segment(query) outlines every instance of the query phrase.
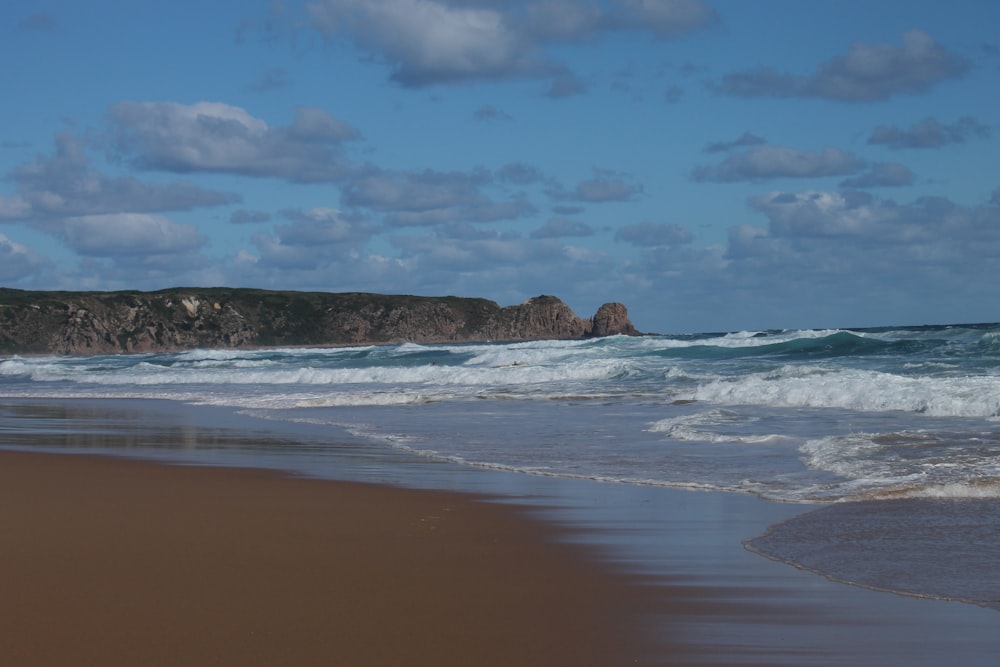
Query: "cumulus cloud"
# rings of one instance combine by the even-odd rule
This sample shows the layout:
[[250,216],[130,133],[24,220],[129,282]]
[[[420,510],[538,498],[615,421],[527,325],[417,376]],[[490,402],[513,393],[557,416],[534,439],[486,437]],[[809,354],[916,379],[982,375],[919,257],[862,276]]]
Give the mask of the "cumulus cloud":
[[551,183],[551,179],[535,167],[518,162],[504,165],[496,171],[496,178],[500,181],[517,185],[527,185],[539,183]]
[[333,265],[348,258],[350,253],[336,251],[331,253],[330,246],[306,246],[295,244],[283,243],[280,237],[261,234],[254,237],[253,242],[259,254],[254,257],[254,268],[262,270],[276,270],[281,272],[281,278],[285,284],[296,282],[296,274],[300,275],[304,272],[314,272],[318,270],[328,269]]
[[970,316],[969,299],[955,299],[955,294],[981,296],[987,303],[995,294],[995,259],[1000,256],[1000,205],[961,205],[941,197],[924,197],[905,203],[857,191],[837,192],[807,191],[803,192],[774,192],[751,201],[751,206],[764,220],[763,224],[742,224],[732,227],[724,244],[706,247],[690,245],[648,247],[639,260],[616,267],[615,274],[631,286],[629,305],[632,312],[684,309],[684,325],[702,331],[725,326],[864,326],[913,322],[914,313],[927,312],[927,303],[938,303],[937,317],[956,322]]
[[723,142],[714,142],[708,145],[704,148],[704,152],[728,152],[737,149],[766,144],[766,140],[748,131],[747,131],[734,140]]
[[272,234],[261,233],[254,236],[252,240],[259,253],[254,262],[259,268],[266,269],[293,270],[297,272],[325,270],[334,264],[356,261],[362,254],[363,247],[374,233],[372,226],[363,218],[344,214],[339,210],[327,207],[315,207],[305,210],[284,210],[280,215],[291,223],[276,226]]
[[599,203],[631,200],[643,192],[643,185],[629,174],[601,168],[593,168],[593,177],[579,182],[574,189],[570,190],[552,182],[546,193],[555,200],[571,200],[588,203]]
[[[986,206],[964,207],[942,197],[923,197],[909,204],[900,204],[890,199],[879,199],[869,194],[858,192],[841,193],[811,191],[802,193],[774,193],[751,200],[751,206],[765,215],[769,221],[769,235],[775,238],[853,237],[892,246],[915,257],[919,255],[925,259],[948,255],[952,261],[960,262],[963,254],[972,257],[979,255],[1000,253],[1000,210]],[[873,245],[870,250],[875,253],[880,251]]]
[[606,5],[582,0],[513,0],[509,2],[470,2],[459,0],[320,0],[305,5],[312,25],[328,38],[346,37],[360,49],[379,58],[391,68],[391,80],[409,87],[528,77],[558,77],[548,93],[555,96],[579,92],[579,82],[574,78],[557,80],[564,69],[546,51],[553,43],[594,40],[611,31],[626,30],[647,32],[661,38],[671,38],[706,27],[718,18],[702,0],[616,0]]
[[524,3],[522,12],[518,14],[514,2],[508,3],[508,8],[515,11],[506,19],[516,24],[523,33],[538,42],[551,41],[578,41],[590,39],[593,35],[608,27],[608,18],[604,9],[596,4],[574,0],[535,0],[537,1]]
[[867,144],[885,145],[893,149],[939,148],[950,143],[962,143],[970,139],[982,139],[990,137],[990,128],[969,117],[963,117],[951,124],[942,123],[933,117],[929,117],[907,129],[902,129],[896,126],[881,125],[875,128],[868,140]]
[[499,202],[485,199],[481,201],[463,205],[423,211],[401,211],[388,214],[385,219],[388,224],[396,226],[431,226],[457,222],[490,222],[515,219],[534,213],[535,209],[527,200],[521,199]]
[[582,201],[591,202],[628,201],[643,191],[642,185],[626,174],[606,171],[598,171],[593,179],[581,181],[577,186],[575,192],[576,198]]
[[949,52],[929,35],[919,30],[912,30],[902,34],[902,45],[853,43],[845,55],[839,56],[823,64],[811,76],[799,76],[780,72],[769,67],[726,75],[716,87],[721,92],[732,95],[748,97],[789,97],[794,96],[815,97],[846,102],[869,102],[885,100],[895,95],[920,93],[944,81],[962,76],[970,67],[966,60]]
[[68,131],[57,135],[54,155],[39,156],[33,161],[15,168],[7,177],[17,185],[17,193],[11,197],[0,196],[0,220],[29,220],[68,216],[107,214],[124,212],[141,213],[186,210],[235,203],[241,199],[237,194],[206,190],[189,183],[147,184],[129,176],[110,177],[92,166],[81,141]]
[[305,246],[339,244],[349,243],[360,244],[370,239],[373,233],[371,226],[365,219],[355,216],[346,216],[336,209],[325,207],[314,207],[306,210],[290,210],[282,211],[282,216],[292,222],[288,225],[279,225],[275,231],[283,244]]
[[[733,284],[752,290],[769,286],[781,293],[811,319],[829,322],[832,316],[844,323],[862,317],[884,322],[894,308],[903,316],[919,311],[921,304],[938,301],[946,305],[957,291],[977,290],[986,298],[992,288],[996,257],[1000,255],[1000,206],[963,206],[941,197],[925,197],[905,204],[860,193],[805,192],[801,193],[774,193],[751,202],[768,220],[767,227],[742,226],[731,231],[725,257],[728,262],[725,271]],[[810,296],[808,302],[795,294],[807,285]],[[779,285],[767,280],[768,276],[783,276]]]
[[11,196],[4,195],[0,195],[0,222],[26,219],[31,217],[32,211],[32,206],[23,196],[16,194]]
[[564,237],[583,237],[592,236],[594,233],[594,229],[585,223],[561,217],[557,217],[549,220],[542,226],[533,231],[530,237],[536,239],[544,239]]
[[12,283],[29,278],[51,268],[51,261],[37,254],[28,247],[12,240],[0,232],[0,281],[7,283]]
[[93,215],[67,218],[55,222],[45,223],[42,228],[62,238],[68,246],[81,255],[101,257],[130,256],[143,256],[186,253],[201,248],[207,241],[194,225],[175,222],[163,216],[133,213]]
[[691,176],[697,181],[733,182],[740,181],[759,181],[784,177],[795,178],[837,176],[855,173],[864,166],[864,162],[852,154],[833,148],[827,148],[819,152],[801,151],[789,148],[761,145],[729,156],[718,165],[696,167]]
[[494,183],[494,176],[486,170],[474,170],[469,173],[426,170],[421,172],[398,172],[382,171],[370,173],[346,183],[342,190],[342,201],[346,206],[371,209],[383,213],[386,223],[396,226],[424,226],[458,222],[485,222],[517,218],[533,213],[536,209],[520,195],[500,202],[492,198],[483,190]]
[[914,173],[904,165],[896,163],[877,163],[867,172],[840,182],[840,187],[849,188],[894,187],[912,185],[914,181]]
[[558,244],[547,240],[532,242],[516,234],[488,230],[476,235],[463,234],[453,235],[453,228],[444,228],[421,236],[397,236],[392,238],[392,242],[399,250],[403,260],[417,265],[418,269],[433,274],[440,271],[482,272],[502,268],[512,268],[538,262],[550,262],[562,259],[562,250]]
[[466,173],[426,170],[421,172],[382,171],[354,179],[345,185],[342,196],[344,203],[350,206],[369,208],[381,211],[424,211],[443,208],[448,208],[478,200],[481,196],[479,188],[490,180],[487,172]]
[[611,19],[631,28],[647,30],[661,38],[672,38],[701,29],[717,21],[718,17],[708,5],[698,0],[617,0],[615,4],[620,13]]
[[201,102],[188,105],[171,102],[121,102],[111,109],[113,151],[139,169],[178,172],[212,172],[275,177],[295,182],[327,182],[342,179],[353,170],[342,159],[342,144],[360,138],[358,131],[321,109],[300,106],[292,125],[273,127],[239,107],[217,102]]
[[500,78],[537,72],[541,65],[531,44],[511,28],[501,12],[491,8],[466,6],[433,0],[327,0],[308,4],[306,8],[315,26],[329,37],[346,30],[355,43],[363,50],[380,55],[393,67],[392,79],[405,86],[416,87],[433,83],[450,83],[486,78]]
[[810,191],[802,194],[774,193],[751,200],[751,206],[765,215],[770,220],[770,231],[773,236],[791,237],[846,236],[874,236],[877,230],[886,230],[886,218],[895,217],[895,206],[873,206],[874,199],[867,195],[859,202],[839,193]]
[[638,247],[647,247],[670,246],[690,243],[693,239],[692,233],[686,228],[679,225],[648,222],[637,223],[619,228],[615,235],[615,241],[625,242]]

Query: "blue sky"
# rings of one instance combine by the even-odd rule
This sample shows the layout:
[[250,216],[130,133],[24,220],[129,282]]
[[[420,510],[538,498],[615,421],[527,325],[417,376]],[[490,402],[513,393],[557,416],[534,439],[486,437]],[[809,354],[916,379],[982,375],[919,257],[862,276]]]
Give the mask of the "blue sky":
[[539,294],[557,294],[585,317],[606,301],[624,301],[639,329],[674,332],[997,321],[1000,317],[1000,3],[985,1],[735,0],[364,0],[161,2],[13,0],[0,13],[3,101],[0,116],[0,285],[28,289],[156,289],[179,285],[484,296],[507,306]]

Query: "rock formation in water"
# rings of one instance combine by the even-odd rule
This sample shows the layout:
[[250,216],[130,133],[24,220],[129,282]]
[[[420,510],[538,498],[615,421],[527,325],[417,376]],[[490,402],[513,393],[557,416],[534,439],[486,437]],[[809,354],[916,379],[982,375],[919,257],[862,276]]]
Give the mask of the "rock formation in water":
[[159,352],[201,348],[251,348],[258,347],[358,345],[408,342],[425,343],[569,339],[621,334],[638,335],[623,305],[614,302],[601,307],[593,319],[582,319],[557,297],[540,295],[521,304],[502,308],[487,299],[453,297],[276,291],[222,288],[175,288],[154,292],[37,292],[0,288],[0,354],[53,354],[76,355]]
[[616,335],[623,335],[636,336],[641,335],[635,328],[629,318],[626,307],[622,303],[613,302],[602,305],[592,319],[591,335],[597,337]]

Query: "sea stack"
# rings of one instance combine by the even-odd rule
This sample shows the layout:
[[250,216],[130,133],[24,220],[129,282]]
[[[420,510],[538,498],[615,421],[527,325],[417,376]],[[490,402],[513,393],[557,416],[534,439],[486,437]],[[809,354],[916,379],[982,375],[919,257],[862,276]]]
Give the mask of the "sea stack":
[[595,337],[601,337],[617,335],[638,336],[642,334],[634,326],[630,320],[627,309],[623,304],[616,302],[602,304],[592,319],[591,335]]

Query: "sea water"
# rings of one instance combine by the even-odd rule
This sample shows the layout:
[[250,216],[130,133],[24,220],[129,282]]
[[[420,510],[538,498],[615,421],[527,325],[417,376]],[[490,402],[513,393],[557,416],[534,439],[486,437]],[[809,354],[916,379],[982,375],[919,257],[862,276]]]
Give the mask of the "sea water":
[[[81,357],[14,357],[0,360],[0,398],[145,398],[232,407],[260,419],[322,427],[374,452],[468,468],[493,469],[524,475],[755,494],[768,500],[819,505],[747,542],[748,549],[836,580],[909,595],[950,599],[1000,609],[1000,324],[840,330],[792,330],[496,344],[396,345],[320,349],[202,350],[171,354]],[[304,457],[302,448],[290,447],[273,455]]]

